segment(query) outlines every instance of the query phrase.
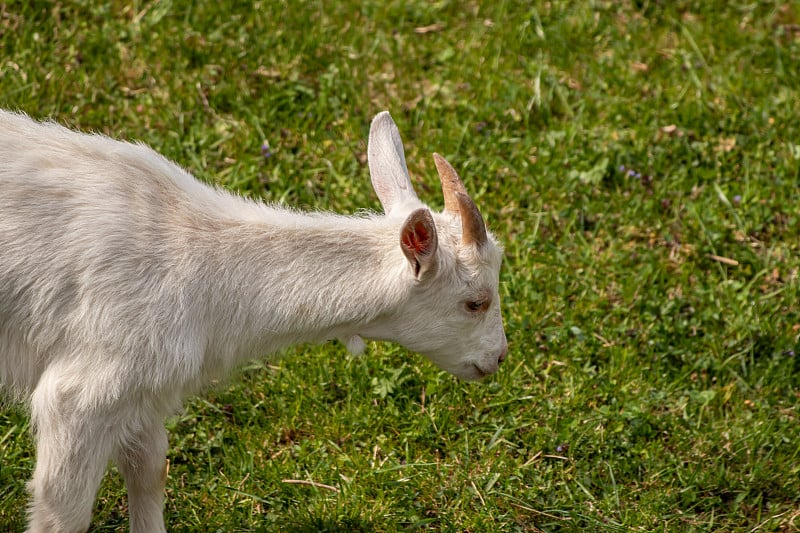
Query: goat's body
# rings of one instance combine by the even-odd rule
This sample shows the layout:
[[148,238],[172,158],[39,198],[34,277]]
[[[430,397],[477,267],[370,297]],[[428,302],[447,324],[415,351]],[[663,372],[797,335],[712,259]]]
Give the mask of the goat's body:
[[[32,393],[48,365],[78,365],[77,372],[95,375],[111,396],[126,396],[129,389],[170,390],[178,395],[227,374],[235,364],[302,340],[313,342],[344,335],[343,329],[381,311],[369,297],[388,288],[366,286],[358,268],[369,268],[369,286],[390,278],[374,270],[389,248],[378,239],[368,244],[359,236],[367,225],[386,233],[383,243],[394,241],[400,225],[383,219],[304,214],[270,207],[220,192],[197,181],[147,147],[118,142],[98,136],[77,135],[55,125],[41,125],[8,113],[0,114],[0,160],[14,162],[0,168],[0,317],[0,381],[22,396]],[[345,263],[327,256],[344,254],[353,260]],[[98,352],[91,360],[81,353],[90,347]],[[47,151],[36,146],[45,139]],[[330,269],[314,268],[317,261]]]
[[[21,115],[0,111],[0,387],[30,405],[37,438],[37,464],[32,483],[31,531],[83,531],[88,525],[94,494],[109,457],[117,463],[128,485],[132,531],[163,531],[162,501],[166,439],[162,421],[188,394],[228,374],[237,364],[299,342],[315,342],[358,335],[394,340],[441,357],[451,349],[449,340],[415,341],[414,328],[430,328],[431,303],[439,297],[409,283],[408,263],[397,241],[407,213],[401,208],[386,216],[349,217],[326,214],[305,214],[250,201],[206,186],[147,147],[73,132],[54,124],[39,124]],[[443,249],[436,257],[442,268],[454,268],[459,259],[454,250]],[[450,367],[468,377],[488,373],[472,362]],[[481,350],[497,365],[494,336]],[[444,321],[441,330],[463,328],[463,319]],[[451,219],[437,214],[442,230],[455,228]]]

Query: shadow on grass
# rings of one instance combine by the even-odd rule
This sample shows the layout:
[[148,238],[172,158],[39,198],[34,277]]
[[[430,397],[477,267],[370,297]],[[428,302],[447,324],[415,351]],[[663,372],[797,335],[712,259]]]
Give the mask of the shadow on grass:
[[[251,531],[261,533],[271,533],[275,532],[286,533],[372,533],[380,529],[370,521],[357,517],[334,517],[330,518],[318,517],[307,517],[305,518],[293,518],[281,524],[258,525],[254,524],[246,528],[238,529],[234,527],[232,531]],[[128,525],[127,520],[120,517],[116,517],[101,524],[95,524],[90,528],[89,533],[128,531]],[[171,527],[167,524],[168,531],[189,531],[180,527]],[[208,531],[229,531],[220,527],[211,527]],[[8,531],[24,531],[23,523],[19,523],[19,528]],[[5,533],[5,529],[0,528],[0,531]]]
[[281,532],[292,533],[365,533],[377,531],[375,525],[370,521],[365,520],[359,517],[347,517],[331,518],[309,517],[305,520],[300,521],[294,520],[281,526]]

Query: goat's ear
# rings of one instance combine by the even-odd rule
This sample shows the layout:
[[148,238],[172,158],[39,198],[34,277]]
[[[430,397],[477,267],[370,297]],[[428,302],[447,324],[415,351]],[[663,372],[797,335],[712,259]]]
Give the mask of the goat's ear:
[[417,199],[411,183],[405,159],[402,141],[396,125],[388,112],[384,111],[378,114],[371,123],[368,145],[368,161],[372,184],[387,215],[397,205],[410,198]]
[[400,242],[402,251],[409,262],[417,279],[421,280],[426,274],[434,271],[438,241],[436,229],[431,213],[428,209],[421,208],[412,212],[407,218],[402,227]]

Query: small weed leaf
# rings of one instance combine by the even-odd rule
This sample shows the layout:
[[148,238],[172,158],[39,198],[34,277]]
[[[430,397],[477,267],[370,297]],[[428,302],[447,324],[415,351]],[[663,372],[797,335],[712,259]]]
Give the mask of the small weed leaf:
[[372,389],[373,393],[383,399],[384,399],[393,394],[410,376],[406,371],[406,366],[402,366],[392,370],[388,370],[382,377],[376,377],[372,379]]
[[599,185],[607,175],[609,168],[609,162],[608,158],[602,158],[594,165],[590,169],[583,171],[572,170],[569,174],[570,179],[576,179],[581,183],[587,185]]

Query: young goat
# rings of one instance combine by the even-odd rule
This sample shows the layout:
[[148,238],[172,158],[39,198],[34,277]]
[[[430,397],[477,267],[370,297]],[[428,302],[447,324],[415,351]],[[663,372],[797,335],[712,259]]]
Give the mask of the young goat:
[[412,190],[399,133],[388,112],[380,113],[372,122],[367,150],[371,180],[386,214],[354,217],[318,213],[306,214],[250,201],[205,185],[147,147],[70,131],[53,123],[39,124],[20,114],[0,111],[0,388],[30,406],[38,458],[30,484],[29,532],[78,532],[88,529],[96,492],[109,459],[115,461],[127,484],[132,532],[162,532],[167,440],[163,419],[180,407],[182,399],[247,361],[295,343],[342,338],[352,351],[363,349],[362,337],[397,342],[428,357],[433,363],[463,379],[479,379],[496,371],[508,352],[497,291],[501,252],[455,171],[442,157],[433,154],[444,192],[445,211],[434,214]]

